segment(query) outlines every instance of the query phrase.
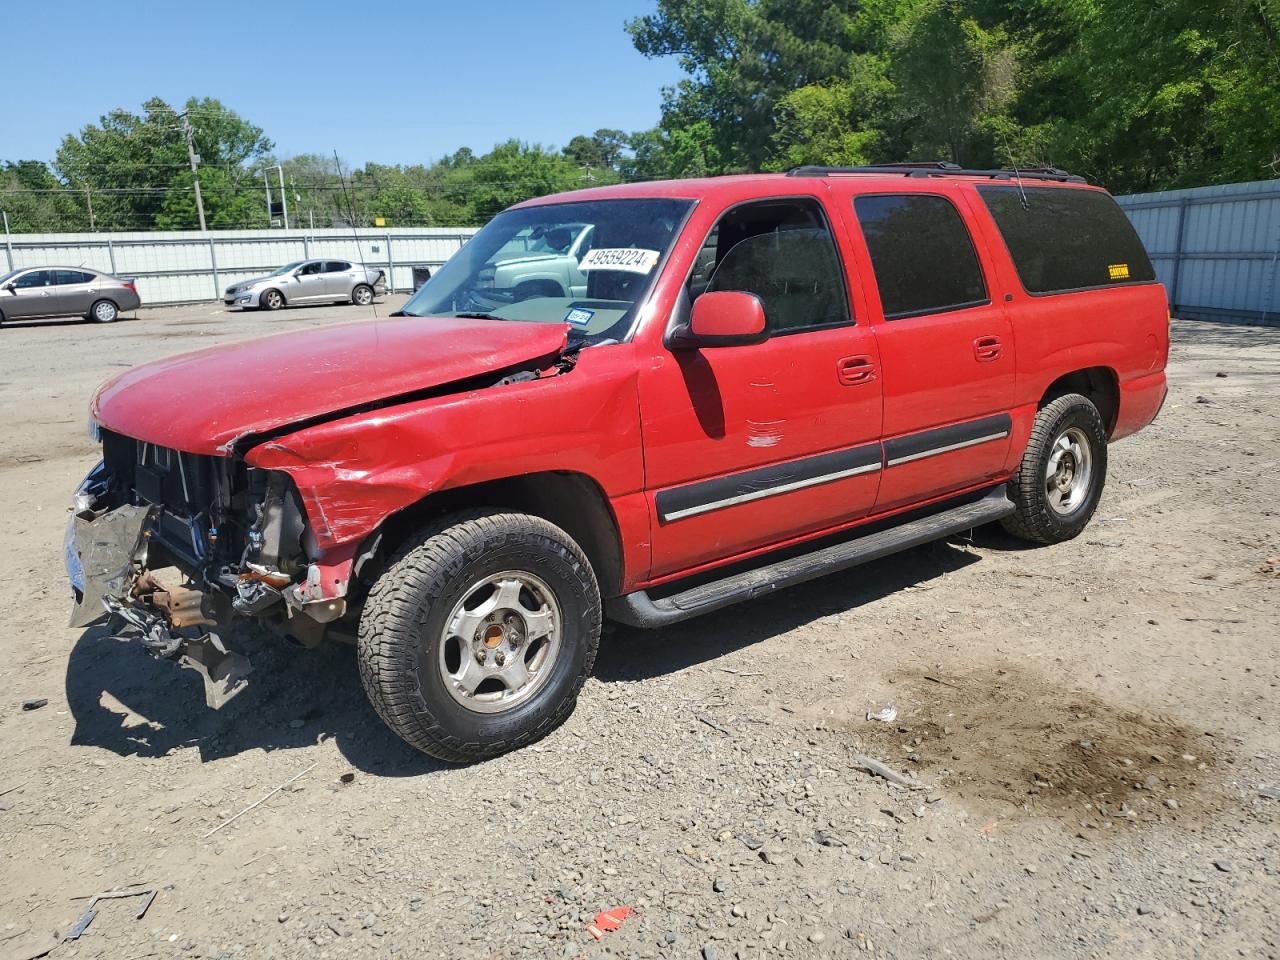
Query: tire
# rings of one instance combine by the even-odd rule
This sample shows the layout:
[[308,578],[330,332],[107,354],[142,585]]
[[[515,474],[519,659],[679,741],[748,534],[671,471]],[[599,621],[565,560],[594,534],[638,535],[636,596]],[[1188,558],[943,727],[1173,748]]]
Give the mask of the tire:
[[[412,747],[443,760],[462,763],[487,759],[534,742],[566,720],[593,665],[601,632],[601,602],[595,574],[580,547],[562,530],[541,518],[515,513],[482,511],[451,515],[425,528],[390,564],[371,589],[361,616],[357,643],[361,680],[373,707],[388,726]],[[501,652],[513,650],[507,670],[518,669],[517,656],[532,679],[519,692],[506,679],[492,680],[502,669]],[[507,633],[516,605],[515,625],[526,624],[527,638],[521,647],[511,648]],[[523,614],[559,629],[535,640],[536,627],[526,623]],[[508,606],[501,600],[512,583],[520,584],[519,599]],[[474,591],[486,579],[496,582],[492,595]],[[467,695],[468,680],[485,676]],[[492,605],[497,607],[484,620],[476,619]],[[539,603],[550,615],[529,610]],[[482,656],[484,666],[472,666]]]
[[94,303],[90,309],[88,319],[98,323],[112,323],[118,318],[119,310],[116,304],[108,299],[103,299]]
[[1088,524],[1097,507],[1105,482],[1107,466],[1107,429],[1095,405],[1087,398],[1078,394],[1067,394],[1050,402],[1037,413],[1028,443],[1018,470],[1009,485],[1009,492],[1017,511],[1000,522],[1008,532],[1022,539],[1039,544],[1061,543],[1078,536]]
[[266,310],[272,311],[281,309],[285,304],[285,298],[278,290],[270,289],[259,295],[259,307]]
[[361,306],[368,306],[374,301],[374,290],[367,284],[358,284],[353,289],[351,297],[351,302],[356,305]]

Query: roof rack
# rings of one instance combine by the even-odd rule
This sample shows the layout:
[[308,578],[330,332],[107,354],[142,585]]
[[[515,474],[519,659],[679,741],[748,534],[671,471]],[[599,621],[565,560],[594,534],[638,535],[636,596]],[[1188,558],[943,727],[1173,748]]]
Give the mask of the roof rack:
[[994,180],[1013,180],[1017,179],[1080,183],[1087,183],[1084,178],[1053,167],[1026,167],[993,169],[968,169],[951,162],[936,161],[932,162],[908,162],[846,167],[811,165],[797,167],[788,171],[787,176],[806,177],[818,177],[845,174],[893,174],[916,178],[925,177],[959,176],[966,177],[987,177]]

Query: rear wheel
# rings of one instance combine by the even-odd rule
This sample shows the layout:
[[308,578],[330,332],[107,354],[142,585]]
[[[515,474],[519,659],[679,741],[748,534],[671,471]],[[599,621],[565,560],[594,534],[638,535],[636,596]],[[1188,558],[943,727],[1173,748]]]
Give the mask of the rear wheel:
[[281,308],[286,303],[283,296],[278,290],[270,289],[261,294],[259,298],[259,305],[264,309],[273,311]]
[[1085,528],[1096,509],[1104,486],[1107,466],[1107,429],[1095,405],[1087,398],[1078,394],[1068,394],[1053,400],[1037,413],[1030,438],[1017,474],[1010,484],[1010,494],[1017,508],[1015,513],[1002,521],[1007,531],[1023,539],[1044,544],[1058,543],[1074,538]]
[[351,298],[353,303],[360,306],[367,306],[373,302],[374,296],[374,291],[368,284],[358,284],[353,290]]
[[112,301],[104,299],[94,303],[89,312],[89,319],[99,323],[108,323],[113,322],[117,319],[119,311],[117,305]]
[[594,574],[579,546],[563,531],[543,519],[521,514],[488,512],[453,515],[428,528],[388,568],[371,590],[360,619],[358,650],[362,682],[377,713],[402,739],[423,752],[455,763],[482,760],[525,745],[549,733],[569,715],[596,656],[601,626],[600,594]]

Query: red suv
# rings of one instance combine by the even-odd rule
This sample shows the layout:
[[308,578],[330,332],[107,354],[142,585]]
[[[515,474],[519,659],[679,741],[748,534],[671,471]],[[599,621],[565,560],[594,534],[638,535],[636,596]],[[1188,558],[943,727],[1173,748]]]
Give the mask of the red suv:
[[[935,164],[837,169],[603,187],[528,201],[497,215],[394,316],[208,349],[129,369],[99,389],[90,411],[104,458],[78,492],[66,546],[78,625],[110,617],[114,633],[202,671],[211,706],[242,688],[249,664],[218,637],[235,617],[256,617],[306,646],[344,637],[357,643],[362,682],[381,717],[412,746],[455,762],[492,756],[540,738],[567,716],[596,656],[602,618],[658,627],[992,521],[1038,544],[1070,540],[1089,522],[1103,488],[1109,443],[1149,424],[1166,396],[1167,300],[1138,238],[1109,194],[1059,170],[973,171]],[[587,285],[581,297],[554,285],[501,286],[498,266],[556,231],[589,227],[591,239],[573,254]]]

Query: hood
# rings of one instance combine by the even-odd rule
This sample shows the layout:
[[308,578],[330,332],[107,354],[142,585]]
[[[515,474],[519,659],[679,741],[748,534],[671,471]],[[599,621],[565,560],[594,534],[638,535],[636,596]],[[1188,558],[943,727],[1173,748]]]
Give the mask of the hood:
[[239,437],[278,430],[289,425],[557,355],[567,342],[564,325],[476,319],[401,317],[323,327],[208,348],[133,367],[103,384],[93,398],[90,411],[101,427],[161,446],[202,454],[225,454]]
[[507,265],[521,263],[563,259],[567,258],[568,254],[561,254],[542,251],[544,252],[513,252],[508,255],[496,257],[492,261],[494,265]]

